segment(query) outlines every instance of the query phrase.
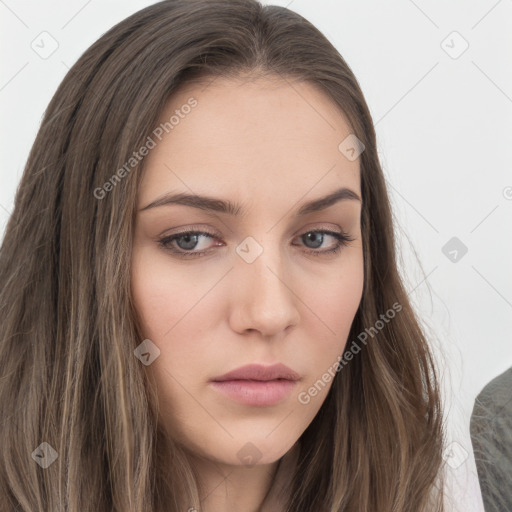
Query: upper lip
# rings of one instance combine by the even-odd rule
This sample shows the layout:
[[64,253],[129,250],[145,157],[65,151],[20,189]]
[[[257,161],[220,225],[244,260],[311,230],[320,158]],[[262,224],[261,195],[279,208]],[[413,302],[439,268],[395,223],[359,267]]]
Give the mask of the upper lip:
[[283,379],[295,381],[300,379],[300,375],[285,365],[280,363],[269,366],[258,364],[251,364],[240,367],[218,377],[213,378],[212,381],[243,380],[248,380],[267,381],[279,379]]

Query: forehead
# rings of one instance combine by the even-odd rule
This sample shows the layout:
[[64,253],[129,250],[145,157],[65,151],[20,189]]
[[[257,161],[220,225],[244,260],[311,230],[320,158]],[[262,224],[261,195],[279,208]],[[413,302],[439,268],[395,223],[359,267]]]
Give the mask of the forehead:
[[207,190],[218,195],[238,195],[257,201],[259,197],[268,199],[273,195],[296,201],[313,188],[319,193],[341,186],[349,187],[360,196],[359,159],[350,162],[337,146],[353,131],[337,105],[322,91],[310,83],[279,78],[229,79],[220,77],[203,83],[187,84],[171,97],[162,112],[152,138],[156,144],[145,158],[143,177],[139,194],[139,206],[170,190],[181,190],[198,194]]

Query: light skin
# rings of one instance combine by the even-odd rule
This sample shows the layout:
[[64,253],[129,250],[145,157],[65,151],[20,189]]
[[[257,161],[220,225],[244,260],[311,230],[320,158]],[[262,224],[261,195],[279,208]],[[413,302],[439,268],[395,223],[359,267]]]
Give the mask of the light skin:
[[[297,396],[315,384],[342,353],[362,295],[364,274],[360,219],[361,201],[350,197],[333,202],[328,208],[299,215],[298,211],[307,203],[346,187],[361,199],[359,158],[350,162],[337,147],[353,131],[327,95],[310,84],[260,76],[252,81],[218,78],[210,85],[190,84],[172,96],[160,118],[163,123],[192,96],[199,102],[146,156],[138,198],[132,261],[132,295],[144,333],[160,350],[160,356],[146,368],[158,385],[161,420],[167,432],[191,454],[191,462],[200,479],[201,512],[258,511],[273,481],[279,459],[289,451],[317,414],[332,383],[332,379],[307,405],[299,402]],[[209,380],[248,363],[270,364],[283,363],[301,375],[295,389],[276,406],[253,406],[241,404],[211,387]],[[172,203],[143,209],[166,194],[179,192],[222,199],[238,204],[244,213],[236,215]],[[249,236],[264,250],[251,264],[235,250]],[[246,467],[237,452],[249,442],[258,448],[259,458],[253,467]],[[194,230],[212,234],[175,238],[164,247],[158,243],[163,237]],[[344,233],[352,239],[344,245],[324,230]],[[199,257],[179,258],[173,250],[183,253],[203,252]],[[323,253],[341,243],[340,251],[332,254]]]

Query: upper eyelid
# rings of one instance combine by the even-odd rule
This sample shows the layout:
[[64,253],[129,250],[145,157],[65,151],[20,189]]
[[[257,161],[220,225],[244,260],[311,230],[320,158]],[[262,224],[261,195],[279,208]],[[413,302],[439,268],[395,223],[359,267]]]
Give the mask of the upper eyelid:
[[[222,238],[223,235],[217,230],[209,228],[206,228],[200,225],[193,226],[188,226],[179,231],[168,234],[158,235],[158,239],[192,233],[199,233],[214,237]],[[337,228],[329,227],[324,223],[312,223],[312,227],[302,229],[295,231],[294,236],[298,236],[305,233],[323,231],[331,231],[337,233],[337,229],[340,234],[347,234],[347,230],[339,227]],[[335,224],[331,222],[326,224]]]
[[[214,232],[210,232],[204,229],[200,228],[193,228],[191,229],[187,229],[166,235],[159,236],[158,239],[163,240],[181,236],[182,235],[193,234],[207,236],[211,238],[221,238],[221,235]],[[324,232],[328,234],[332,234],[349,235],[345,230],[336,231],[335,229],[319,226],[314,228],[304,230],[294,235],[294,237],[301,236],[308,233],[319,232]]]

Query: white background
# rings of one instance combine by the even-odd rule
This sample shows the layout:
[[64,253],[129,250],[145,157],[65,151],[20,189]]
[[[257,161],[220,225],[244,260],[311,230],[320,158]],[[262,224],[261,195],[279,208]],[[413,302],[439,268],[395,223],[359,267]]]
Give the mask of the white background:
[[[455,442],[448,469],[454,511],[483,511],[469,434],[469,420],[475,396],[488,381],[512,366],[512,274],[511,270],[512,252],[512,0],[456,1],[393,0],[386,1],[285,0],[266,3],[288,6],[316,25],[338,49],[358,78],[376,124],[379,152],[392,199],[398,231],[403,272],[411,298],[424,323],[439,360],[446,397],[448,441]],[[1,128],[0,205],[0,226],[2,233],[12,207],[15,191],[45,108],[68,69],[88,47],[117,22],[154,2],[139,0],[74,0],[30,1],[0,0],[1,56],[0,95]],[[46,59],[41,58],[30,45],[41,44],[41,32],[47,32],[59,43],[56,51]],[[454,263],[441,250],[453,236],[457,237],[469,251]]]

